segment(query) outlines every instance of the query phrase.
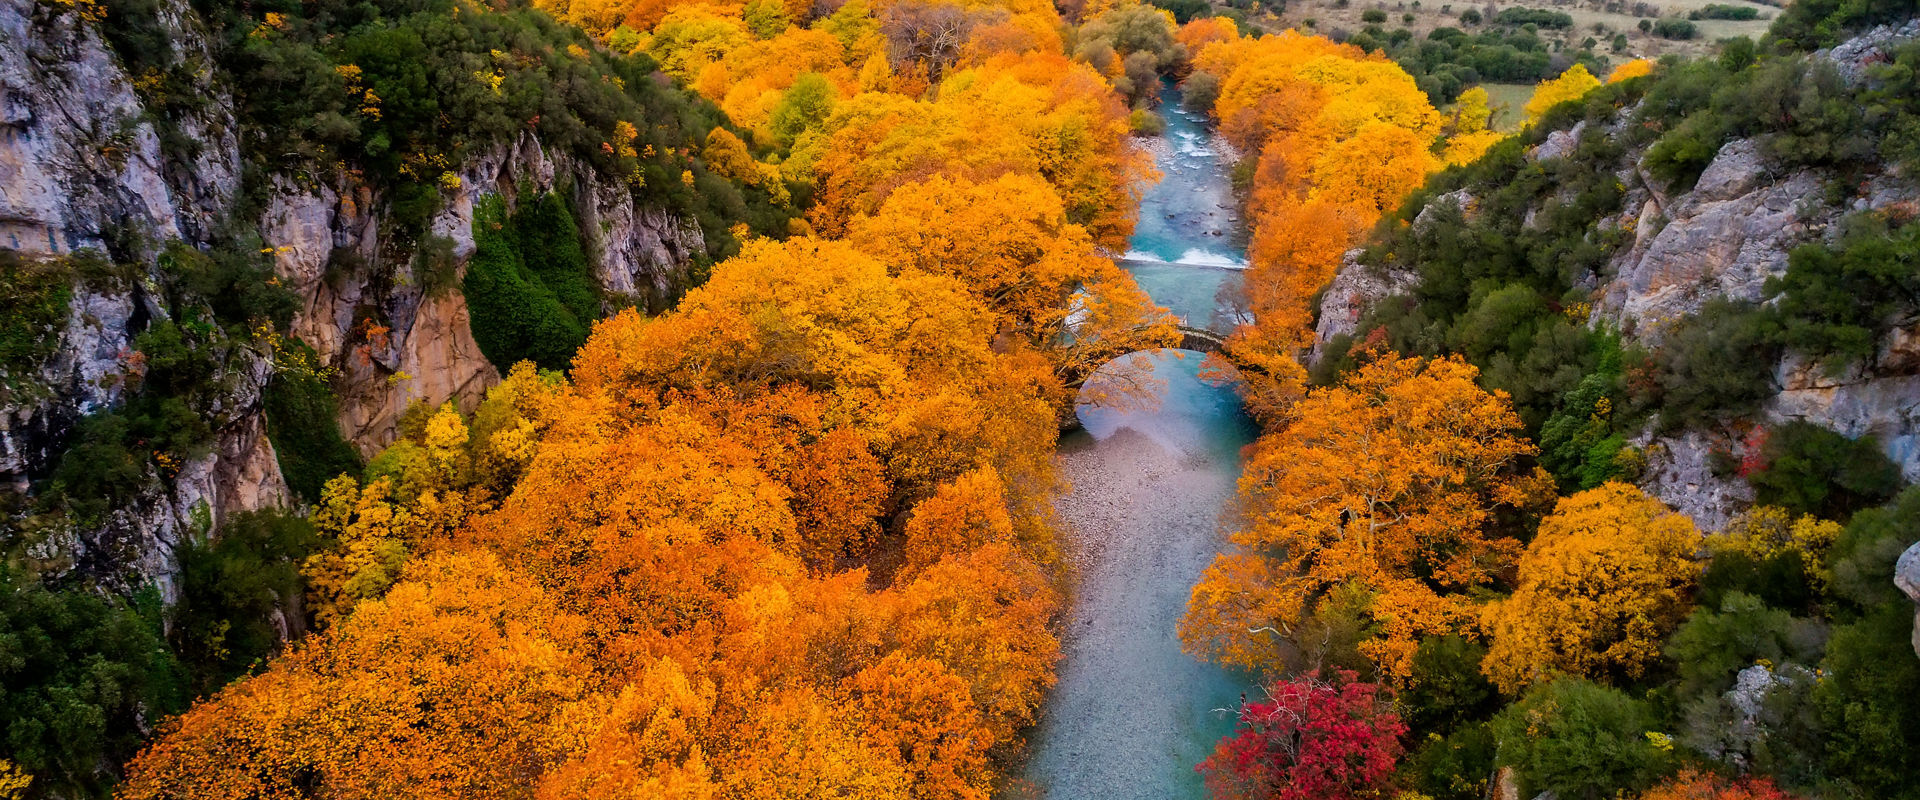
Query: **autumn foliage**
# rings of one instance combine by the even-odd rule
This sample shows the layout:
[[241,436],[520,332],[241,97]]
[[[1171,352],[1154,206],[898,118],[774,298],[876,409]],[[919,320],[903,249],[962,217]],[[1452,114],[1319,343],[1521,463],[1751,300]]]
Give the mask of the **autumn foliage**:
[[1478,134],[1485,126],[1451,128],[1406,72],[1382,55],[1292,31],[1257,38],[1231,36],[1232,24],[1198,19],[1184,27],[1179,37],[1193,49],[1193,69],[1220,88],[1211,109],[1223,135],[1255,165],[1247,217],[1251,231],[1247,288],[1257,323],[1242,330],[1228,350],[1238,360],[1253,360],[1262,351],[1291,352],[1302,344],[1310,318],[1309,300],[1333,275],[1344,252],[1442,163],[1449,134]]
[[1521,545],[1496,523],[1496,513],[1531,506],[1551,484],[1544,475],[1524,464],[1533,447],[1518,435],[1522,425],[1503,394],[1486,392],[1476,385],[1477,370],[1457,359],[1426,360],[1385,356],[1355,372],[1340,386],[1314,390],[1295,406],[1293,421],[1269,433],[1252,447],[1240,485],[1241,526],[1230,533],[1236,551],[1218,556],[1195,589],[1180,635],[1189,650],[1235,665],[1270,668],[1303,644],[1305,624],[1316,612],[1360,594],[1364,612],[1379,630],[1359,646],[1384,676],[1407,678],[1418,637],[1472,630],[1476,611],[1469,592],[1489,585],[1513,564]]
[[[1126,139],[1126,115],[1105,74],[1063,56],[1051,6],[1013,2],[928,10],[850,2],[822,17],[803,4],[576,3],[542,3],[625,47],[640,49],[723,107],[749,136],[716,129],[703,146],[712,169],[770,190],[811,186],[814,236],[752,241],[660,318],[627,311],[600,322],[565,376],[519,367],[470,415],[449,407],[413,412],[365,476],[336,479],[314,516],[329,546],[306,565],[322,631],[284,658],[179,716],[130,768],[125,797],[569,797],[983,799],[1053,681],[1060,580],[1051,507],[1057,415],[1092,369],[1119,354],[1176,341],[1172,323],[1101,251],[1125,240],[1146,161]],[[960,31],[949,47],[927,45],[926,30]]]
[[1551,516],[1544,520],[1520,562],[1519,584],[1511,598],[1488,606],[1484,619],[1492,642],[1483,669],[1495,684],[1511,694],[1554,675],[1639,677],[1659,655],[1660,645],[1688,611],[1688,593],[1700,569],[1693,557],[1701,539],[1692,522],[1627,484],[1610,483],[1561,500]]
[[[1031,722],[1057,657],[1052,527],[1043,502],[1052,489],[1053,371],[1036,353],[992,347],[1001,319],[956,278],[886,265],[842,242],[753,243],[671,314],[651,321],[629,311],[603,323],[577,356],[571,381],[544,381],[522,371],[475,419],[489,460],[531,451],[510,492],[444,535],[421,528],[422,502],[481,479],[470,465],[439,494],[428,487],[400,503],[389,479],[335,481],[321,515],[342,544],[316,571],[335,622],[297,652],[186,713],[132,768],[126,797],[288,797],[315,785],[332,797],[523,796],[526,785],[549,797],[798,797],[832,785],[851,798],[980,798],[994,777],[988,753]],[[403,441],[402,476],[472,457],[458,445],[476,438],[450,411],[427,418],[421,444]],[[906,519],[904,539],[883,523]],[[496,411],[504,402],[536,419]]]
[[1203,773],[1210,795],[1217,800],[1354,800],[1382,796],[1402,749],[1400,738],[1408,730],[1393,710],[1392,699],[1376,685],[1357,681],[1353,672],[1342,672],[1331,682],[1312,672],[1298,679],[1277,681],[1266,689],[1268,700],[1245,703],[1239,711],[1239,730],[1219,742],[1213,754],[1196,768]]
[[1639,795],[1639,800],[1792,800],[1792,796],[1777,788],[1771,779],[1764,777],[1751,777],[1734,780],[1695,770],[1685,770],[1651,789]]

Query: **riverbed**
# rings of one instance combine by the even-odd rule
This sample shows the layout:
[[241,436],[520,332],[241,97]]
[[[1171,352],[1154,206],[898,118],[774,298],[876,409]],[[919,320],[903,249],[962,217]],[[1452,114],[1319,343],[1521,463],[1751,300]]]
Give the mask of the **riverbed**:
[[[1249,685],[1244,677],[1183,654],[1176,631],[1192,587],[1222,546],[1218,522],[1232,499],[1241,467],[1240,450],[1257,433],[1231,387],[1200,378],[1201,354],[1176,349],[1144,354],[1158,385],[1154,401],[1125,408],[1079,407],[1083,430],[1062,438],[1057,459],[1072,489],[1057,501],[1076,578],[1057,684],[1033,733],[1026,778],[1041,796],[1055,800],[1176,800],[1206,796],[1194,767],[1234,725],[1234,712]],[[1169,86],[1163,111],[1169,122],[1164,136],[1146,143],[1164,178],[1145,194],[1130,252],[1119,261],[1154,298],[1189,324],[1226,332],[1239,320],[1240,275],[1245,256],[1244,232],[1234,212],[1227,154],[1198,116],[1178,109],[1179,94]]]

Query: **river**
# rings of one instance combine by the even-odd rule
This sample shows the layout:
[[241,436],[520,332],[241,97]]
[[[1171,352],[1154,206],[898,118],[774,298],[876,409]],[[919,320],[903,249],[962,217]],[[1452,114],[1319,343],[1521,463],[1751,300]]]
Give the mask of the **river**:
[[[1232,712],[1249,686],[1244,677],[1184,655],[1175,632],[1192,586],[1223,545],[1216,523],[1232,498],[1241,467],[1239,450],[1257,433],[1232,389],[1199,379],[1200,354],[1166,349],[1147,356],[1161,385],[1154,407],[1078,409],[1085,430],[1063,437],[1057,458],[1073,489],[1057,501],[1077,575],[1058,679],[1032,737],[1026,778],[1041,796],[1055,800],[1176,800],[1206,796],[1194,767],[1233,726]],[[1191,325],[1228,332],[1238,316],[1245,233],[1237,220],[1225,152],[1200,117],[1180,109],[1177,88],[1163,87],[1166,133],[1149,143],[1163,178],[1143,196],[1139,223],[1122,264],[1152,297]]]

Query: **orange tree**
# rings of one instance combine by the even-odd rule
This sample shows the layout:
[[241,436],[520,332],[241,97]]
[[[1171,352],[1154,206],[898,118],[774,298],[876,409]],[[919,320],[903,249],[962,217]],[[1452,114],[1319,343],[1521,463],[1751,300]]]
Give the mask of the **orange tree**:
[[1375,632],[1359,644],[1359,651],[1396,682],[1407,678],[1419,636],[1470,630],[1475,611],[1466,593],[1493,583],[1510,565],[1520,546],[1495,523],[1497,511],[1526,508],[1551,485],[1543,473],[1525,466],[1534,449],[1520,435],[1521,423],[1503,394],[1486,392],[1475,385],[1476,370],[1457,358],[1427,361],[1388,355],[1351,374],[1341,385],[1312,391],[1294,407],[1291,422],[1263,436],[1252,448],[1240,485],[1241,526],[1230,534],[1236,551],[1219,556],[1195,588],[1180,632],[1187,650],[1246,668],[1272,668],[1301,641],[1312,616],[1357,596]]

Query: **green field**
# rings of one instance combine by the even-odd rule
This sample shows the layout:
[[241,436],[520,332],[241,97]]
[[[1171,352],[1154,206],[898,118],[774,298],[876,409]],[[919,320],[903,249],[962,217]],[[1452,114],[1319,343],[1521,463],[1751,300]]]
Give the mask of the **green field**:
[[1504,131],[1517,130],[1524,118],[1523,107],[1531,96],[1534,89],[1533,85],[1519,84],[1504,84],[1483,84],[1489,95],[1489,105],[1495,111],[1489,123],[1493,129]]

